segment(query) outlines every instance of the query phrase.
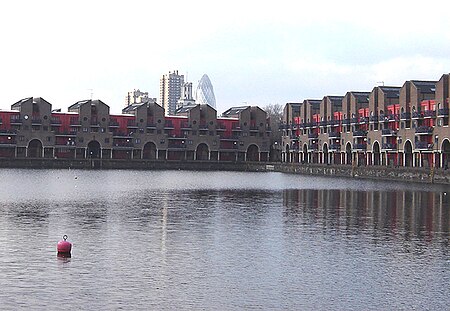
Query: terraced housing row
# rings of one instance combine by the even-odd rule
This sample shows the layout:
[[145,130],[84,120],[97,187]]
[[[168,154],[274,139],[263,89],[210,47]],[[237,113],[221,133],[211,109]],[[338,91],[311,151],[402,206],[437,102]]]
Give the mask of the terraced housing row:
[[298,103],[289,103],[285,105],[282,126],[282,162],[359,165],[380,165],[414,167],[448,168],[450,157],[449,98],[449,74],[443,74],[438,81],[420,81],[416,80],[406,81],[401,87],[377,86],[369,92],[358,92],[350,91],[342,96],[325,96],[321,99],[308,99]]
[[166,116],[163,108],[154,102],[149,102],[130,105],[123,109],[122,114],[110,114],[109,106],[99,100],[84,100],[71,105],[65,114],[59,110],[52,111],[52,105],[43,99],[30,97],[19,101],[11,106],[11,111],[0,111],[0,158],[14,158],[119,159],[177,160],[220,161],[268,161],[269,155],[271,130],[265,112],[259,108],[248,106],[231,108],[218,117],[215,109],[207,105],[190,105],[178,110],[176,116]]

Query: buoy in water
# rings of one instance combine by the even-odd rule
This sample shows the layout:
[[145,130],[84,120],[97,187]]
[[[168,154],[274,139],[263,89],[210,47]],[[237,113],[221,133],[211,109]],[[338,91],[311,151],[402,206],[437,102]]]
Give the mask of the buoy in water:
[[67,241],[68,236],[67,235],[63,235],[63,240],[58,242],[57,247],[58,256],[63,257],[70,257],[71,255],[71,251],[72,245],[71,243]]

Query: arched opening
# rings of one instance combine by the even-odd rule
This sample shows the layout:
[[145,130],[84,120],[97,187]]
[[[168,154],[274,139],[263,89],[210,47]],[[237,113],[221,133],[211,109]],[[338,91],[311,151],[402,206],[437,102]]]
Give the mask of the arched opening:
[[196,160],[200,160],[204,161],[209,160],[209,148],[207,144],[206,143],[202,143],[198,145],[196,151]]
[[153,160],[157,159],[157,149],[155,143],[151,142],[147,142],[144,146],[143,151],[143,159],[148,159]]
[[90,158],[100,158],[101,151],[100,144],[98,141],[92,140],[94,141],[89,142],[87,146],[87,157]]
[[330,164],[329,161],[328,145],[325,143],[323,146],[323,164]]
[[253,144],[247,148],[247,161],[259,161],[259,149],[257,145]]
[[30,141],[28,145],[27,157],[34,158],[41,158],[43,151],[42,153],[43,147],[41,141],[37,139],[34,139]]
[[381,155],[380,146],[378,141],[376,141],[373,145],[373,165],[377,166],[381,164]]
[[450,143],[449,139],[444,139],[442,143],[441,151],[442,153],[442,164],[444,169],[448,169],[450,160]]
[[404,147],[404,153],[405,161],[404,166],[407,167],[412,167],[413,165],[413,150],[411,142],[409,140],[405,142]]
[[346,146],[346,164],[351,165],[352,163],[352,147],[350,143],[347,143]]
[[309,161],[307,161],[308,149],[307,144],[304,144],[303,147],[303,151],[302,158],[301,162],[304,163]]
[[286,144],[285,153],[285,162],[291,162],[290,159],[290,151],[289,144]]

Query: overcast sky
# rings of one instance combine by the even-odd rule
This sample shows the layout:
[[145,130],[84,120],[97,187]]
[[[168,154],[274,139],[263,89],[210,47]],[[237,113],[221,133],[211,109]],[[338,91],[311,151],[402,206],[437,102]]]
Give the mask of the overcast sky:
[[159,97],[159,80],[162,74],[177,70],[196,86],[202,75],[207,73],[213,85],[219,114],[232,106],[282,104],[331,95],[344,95],[348,91],[369,91],[381,81],[386,85],[400,86],[407,80],[438,80],[442,74],[450,72],[450,1],[307,1],[204,1],[200,0],[180,1],[110,1],[80,0],[75,1],[16,0],[0,2],[0,109],[9,109],[12,104],[25,97],[42,97],[51,103],[53,107],[67,111],[67,107],[79,100],[97,97],[109,105],[112,113],[120,113],[127,92],[138,88],[149,93],[151,97]]

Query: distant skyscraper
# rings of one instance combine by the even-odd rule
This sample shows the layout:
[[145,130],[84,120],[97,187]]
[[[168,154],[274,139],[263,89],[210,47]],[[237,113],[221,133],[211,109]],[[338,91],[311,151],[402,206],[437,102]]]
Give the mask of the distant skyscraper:
[[199,82],[196,92],[196,103],[199,104],[207,104],[212,107],[216,109],[216,101],[212,84],[209,78],[206,74],[204,74]]
[[156,102],[156,98],[149,98],[148,96],[148,92],[143,92],[138,89],[136,90],[136,89],[128,93],[125,99],[125,105],[128,106],[129,106],[133,104],[138,104],[147,102],[151,101],[152,102]]
[[190,82],[185,82],[182,87],[181,93],[181,97],[178,101],[177,105],[177,109],[182,107],[184,106],[191,105],[195,104],[195,100],[193,99],[192,92],[192,83]]
[[160,82],[160,104],[165,110],[165,115],[174,115],[178,102],[182,96],[182,88],[184,84],[184,75],[179,75],[177,70],[173,72],[169,72],[169,74],[165,74],[161,77]]

